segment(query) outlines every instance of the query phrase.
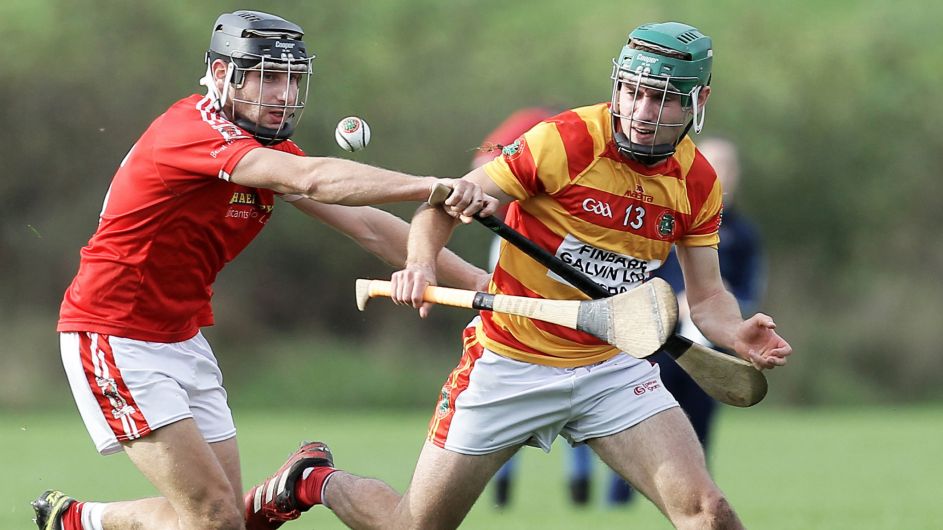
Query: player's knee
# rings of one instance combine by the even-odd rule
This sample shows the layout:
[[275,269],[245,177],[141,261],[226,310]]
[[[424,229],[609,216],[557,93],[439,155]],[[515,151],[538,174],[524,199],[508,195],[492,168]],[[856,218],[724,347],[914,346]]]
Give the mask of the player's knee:
[[705,503],[705,511],[709,516],[709,520],[718,523],[717,528],[729,528],[736,520],[736,516],[732,507],[726,498],[720,494],[712,497]]
[[691,528],[717,528],[724,529],[737,527],[737,518],[732,507],[725,497],[718,491],[711,491],[701,496],[694,510],[693,519],[698,522]]
[[226,510],[222,511],[217,511],[211,514],[207,514],[200,518],[200,528],[208,530],[245,530],[245,523],[243,514],[239,513],[234,510]]
[[218,496],[220,497],[209,498],[202,502],[198,502],[194,508],[195,512],[192,516],[194,527],[209,530],[245,530],[244,515],[238,506],[234,505],[231,496]]
[[738,519],[732,507],[724,496],[717,490],[710,490],[698,495],[694,495],[681,505],[675,505],[676,510],[671,510],[670,518],[675,526],[680,529],[717,529],[740,528]]

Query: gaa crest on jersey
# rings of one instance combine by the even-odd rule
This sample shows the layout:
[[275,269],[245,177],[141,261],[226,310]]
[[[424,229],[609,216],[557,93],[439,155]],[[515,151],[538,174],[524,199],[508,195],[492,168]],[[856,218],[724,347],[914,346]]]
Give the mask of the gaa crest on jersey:
[[523,151],[526,144],[526,142],[523,136],[521,136],[514,142],[502,148],[502,154],[505,159],[509,161],[513,160],[519,157]]
[[657,223],[657,233],[662,238],[669,238],[674,233],[676,224],[674,216],[669,212],[663,212],[659,217]]

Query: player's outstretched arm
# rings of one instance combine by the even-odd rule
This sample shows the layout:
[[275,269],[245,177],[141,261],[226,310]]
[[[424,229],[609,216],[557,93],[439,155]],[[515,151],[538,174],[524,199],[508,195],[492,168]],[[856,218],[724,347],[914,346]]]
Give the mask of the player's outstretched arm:
[[229,180],[235,183],[256,188],[267,188],[285,194],[296,194],[324,203],[358,206],[405,201],[424,201],[428,198],[435,183],[445,183],[456,188],[457,192],[447,206],[453,215],[474,213],[487,205],[481,187],[469,182],[460,182],[456,179],[441,179],[433,177],[419,177],[343,159],[323,157],[304,157],[269,149],[259,148],[252,150],[243,157],[233,170]]
[[[321,221],[350,238],[367,251],[393,267],[399,269],[405,266],[409,225],[406,221],[386,211],[371,207],[353,207],[326,204],[308,199],[300,199],[291,203],[306,214]],[[438,255],[436,267],[444,284],[461,289],[480,290],[490,276],[487,272],[467,262],[446,248]]]

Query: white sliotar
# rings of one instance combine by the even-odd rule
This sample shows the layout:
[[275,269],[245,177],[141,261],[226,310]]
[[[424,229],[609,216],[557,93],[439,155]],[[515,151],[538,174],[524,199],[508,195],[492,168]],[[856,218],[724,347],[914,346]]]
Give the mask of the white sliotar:
[[371,135],[369,126],[365,121],[358,117],[354,116],[350,116],[339,121],[335,131],[335,139],[339,146],[345,150],[352,152],[361,150],[369,144]]

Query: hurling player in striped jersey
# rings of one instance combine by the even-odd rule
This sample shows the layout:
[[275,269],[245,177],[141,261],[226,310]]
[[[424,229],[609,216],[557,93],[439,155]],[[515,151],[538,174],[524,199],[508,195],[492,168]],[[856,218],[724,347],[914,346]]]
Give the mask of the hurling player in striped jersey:
[[[506,223],[615,294],[645,282],[676,246],[682,267],[692,319],[707,338],[765,370],[784,365],[792,347],[776,333],[773,318],[761,313],[743,319],[736,300],[726,288],[719,272],[718,253],[722,189],[715,173],[687,134],[702,129],[713,60],[712,40],[691,25],[671,22],[643,25],[633,30],[612,67],[612,101],[564,112],[537,125],[503,150],[501,156],[464,176],[509,206]],[[703,452],[688,419],[661,381],[657,365],[630,356],[586,334],[538,321],[483,311],[477,328],[465,331],[463,357],[444,385],[410,487],[397,504],[379,493],[371,506],[390,514],[396,527],[447,528],[458,526],[496,470],[524,444],[548,450],[558,434],[572,444],[587,443],[605,463],[651,500],[677,528],[742,528],[740,520],[708,472]],[[420,308],[421,317],[430,310],[422,301],[423,288],[438,281],[435,258],[456,225],[442,210],[422,206],[411,223],[407,268],[393,275],[394,300]],[[493,293],[553,299],[583,299],[584,294],[505,242],[488,289]],[[339,511],[344,496],[359,495],[355,484],[337,479],[328,482],[324,500],[351,526],[360,526],[359,513]]]
[[[367,250],[393,265],[403,266],[408,223],[368,204],[426,200],[435,184],[446,182],[459,192],[448,202],[451,213],[468,216],[482,209],[493,212],[496,204],[472,182],[407,175],[340,159],[308,157],[290,139],[304,107],[313,56],[307,52],[301,27],[280,17],[253,10],[222,14],[214,25],[206,59],[205,96],[195,94],[177,102],[151,124],[121,163],[106,194],[98,228],[82,251],[78,273],[64,296],[58,326],[62,359],[77,406],[99,453],[124,452],[160,493],[160,497],[113,503],[82,502],[50,489],[33,502],[38,527],[44,530],[161,529],[243,529],[270,523],[250,492],[248,509],[244,501],[235,427],[215,355],[200,330],[212,324],[211,287],[219,271],[251,242],[272,214],[276,197],[348,235]],[[448,270],[446,282],[472,289],[483,286],[487,273],[445,252],[440,264]],[[306,444],[291,463],[306,468],[331,462],[326,445]],[[267,511],[276,498],[264,502]]]

